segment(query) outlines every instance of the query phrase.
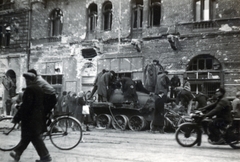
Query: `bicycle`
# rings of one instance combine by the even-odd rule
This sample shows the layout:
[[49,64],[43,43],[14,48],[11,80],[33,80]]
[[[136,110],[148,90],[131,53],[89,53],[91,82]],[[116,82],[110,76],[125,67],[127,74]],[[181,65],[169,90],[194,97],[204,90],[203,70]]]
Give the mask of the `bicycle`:
[[[73,117],[68,113],[66,114],[54,115],[52,119],[53,120],[47,130],[47,132],[43,133],[42,138],[45,139],[48,137],[53,145],[57,148],[61,150],[69,150],[74,148],[81,142],[82,138],[82,128],[81,124],[77,119]],[[13,116],[8,116],[1,119],[0,120],[0,140],[1,138],[0,146],[0,150],[5,151],[10,151],[17,147],[21,137],[21,123],[12,123]]]

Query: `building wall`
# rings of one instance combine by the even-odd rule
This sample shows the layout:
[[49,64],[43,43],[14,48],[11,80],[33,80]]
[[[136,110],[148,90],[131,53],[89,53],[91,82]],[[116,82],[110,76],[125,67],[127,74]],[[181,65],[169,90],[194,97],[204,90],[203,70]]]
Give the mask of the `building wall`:
[[[210,54],[220,61],[223,68],[224,76],[224,84],[227,89],[229,96],[233,97],[236,90],[239,90],[240,79],[239,62],[240,11],[240,2],[237,0],[217,0],[218,4],[216,10],[216,14],[213,23],[215,27],[204,29],[194,27],[202,23],[200,22],[194,22],[193,0],[162,0],[161,11],[161,23],[160,27],[150,27],[148,20],[149,14],[148,0],[143,0],[143,26],[141,34],[138,38],[133,38],[131,34],[131,22],[132,20],[131,15],[132,9],[130,0],[123,1],[115,0],[111,0],[113,8],[113,19],[111,31],[102,31],[102,6],[105,0],[88,0],[84,1],[74,0],[50,0],[32,3],[31,42],[30,68],[36,68],[41,74],[48,75],[63,74],[62,90],[74,90],[72,91],[88,90],[82,83],[85,79],[90,85],[98,71],[102,68],[118,69],[118,72],[130,72],[119,67],[115,67],[106,61],[116,59],[120,59],[126,57],[133,62],[142,57],[142,67],[135,71],[133,77],[135,79],[144,79],[143,76],[144,69],[147,64],[152,63],[152,60],[157,59],[164,68],[170,72],[169,76],[176,74],[180,75],[181,79],[186,71],[188,63],[196,56],[203,54]],[[63,28],[61,37],[53,38],[49,37],[49,16],[51,11],[56,8],[62,9],[63,15]],[[98,14],[97,27],[94,33],[90,34],[87,28],[87,9],[91,3],[97,4]],[[96,50],[97,56],[92,59],[84,59],[82,55],[82,49],[93,48]],[[177,51],[172,49],[167,38],[168,35],[174,35],[177,39],[178,45]],[[51,63],[54,63],[54,69],[60,67],[61,71],[48,70],[53,66]],[[136,44],[140,45],[140,52],[136,48]],[[88,67],[89,63],[93,65],[91,68]]]

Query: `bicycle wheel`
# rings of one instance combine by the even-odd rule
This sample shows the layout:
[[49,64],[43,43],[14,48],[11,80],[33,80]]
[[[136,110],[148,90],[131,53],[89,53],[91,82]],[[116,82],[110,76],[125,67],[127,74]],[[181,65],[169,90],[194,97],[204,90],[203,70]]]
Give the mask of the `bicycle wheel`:
[[193,125],[194,124],[188,123],[184,123],[186,124],[183,124],[176,130],[175,137],[178,144],[184,147],[191,147],[195,145],[198,141],[198,135],[199,131],[198,128]]
[[5,117],[1,119],[0,120],[0,140],[1,138],[0,145],[0,150],[5,151],[10,151],[14,149],[18,144],[20,141],[21,137],[21,133],[20,124],[16,124],[12,123],[11,122],[13,118],[13,117],[9,116],[11,117]]
[[68,150],[72,149],[78,145],[82,139],[82,128],[80,122],[76,119],[72,117],[65,116],[63,117],[57,118],[52,124],[49,133],[50,139],[53,145],[57,148],[63,150]]

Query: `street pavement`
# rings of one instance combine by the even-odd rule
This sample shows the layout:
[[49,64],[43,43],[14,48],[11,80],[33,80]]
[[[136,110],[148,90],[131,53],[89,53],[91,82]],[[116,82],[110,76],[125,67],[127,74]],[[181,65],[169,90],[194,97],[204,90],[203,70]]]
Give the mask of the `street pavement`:
[[[66,151],[60,150],[54,147],[48,139],[44,140],[49,150],[54,162],[157,162],[161,161],[168,162],[184,162],[188,161],[195,162],[240,162],[240,150],[233,149],[227,145],[221,146],[211,145],[207,142],[207,138],[204,136],[202,144],[200,147],[196,146],[190,148],[186,148],[179,146],[175,140],[174,133],[157,134],[153,134],[146,131],[135,132],[129,130],[123,131],[111,129],[98,129],[91,126],[91,131],[83,132],[83,141],[74,149]],[[23,154],[21,158],[20,162],[33,162],[39,158],[33,146],[30,144]],[[4,152],[0,151],[0,162],[14,162],[9,155],[9,152]]]

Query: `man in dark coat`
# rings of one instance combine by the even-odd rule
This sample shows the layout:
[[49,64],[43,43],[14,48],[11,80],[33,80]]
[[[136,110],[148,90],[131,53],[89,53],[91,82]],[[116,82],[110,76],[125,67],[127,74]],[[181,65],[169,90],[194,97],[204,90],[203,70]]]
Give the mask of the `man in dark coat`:
[[131,78],[127,77],[122,77],[117,81],[121,83],[121,88],[123,93],[124,99],[125,101],[129,101],[134,103],[136,106],[136,104],[138,101],[138,97],[136,91],[136,87],[134,82]]
[[154,111],[153,118],[151,126],[152,126],[151,131],[151,132],[155,133],[155,131],[159,131],[160,133],[164,133],[164,115],[165,111],[164,109],[165,103],[173,101],[166,95],[165,95],[163,91],[159,91],[158,97],[156,98],[155,103],[155,107]]
[[175,75],[171,78],[170,83],[171,87],[170,92],[170,98],[176,98],[177,96],[177,91],[176,93],[175,88],[181,86],[180,78],[176,75]]
[[110,87],[115,75],[115,72],[113,71],[109,71],[111,72],[107,72],[102,75],[98,83],[98,87],[97,92],[98,90],[98,101],[101,102],[107,102],[109,97],[109,92],[111,88]]
[[21,120],[21,140],[19,144],[10,154],[10,156],[14,158],[15,161],[19,161],[22,154],[29,144],[31,142],[35,148],[37,152],[40,157],[40,160],[36,160],[36,162],[48,162],[52,161],[47,148],[46,147],[41,136],[42,133],[46,124],[45,122],[44,109],[44,93],[40,87],[32,84],[34,80],[35,76],[35,74],[31,73],[26,73],[22,75],[25,77],[27,87],[23,95],[22,102],[17,114],[14,117],[13,122],[20,122]]
[[190,114],[192,107],[192,100],[193,100],[195,96],[191,93],[190,88],[187,86],[186,86],[182,89],[181,89],[177,96],[176,102],[178,105],[180,101],[181,103],[181,105],[185,107],[187,114]]
[[158,73],[156,86],[155,87],[155,93],[158,93],[159,91],[163,91],[165,95],[167,95],[169,91],[170,80],[169,79],[167,75],[168,73],[168,71],[164,71],[163,73],[161,72]]
[[209,136],[210,141],[215,144],[218,144],[223,142],[220,136],[221,132],[220,133],[220,129],[224,129],[226,126],[232,122],[232,117],[231,113],[232,107],[230,101],[226,98],[224,97],[225,93],[226,92],[224,88],[220,88],[216,90],[216,94],[217,101],[214,103],[210,105],[208,105],[198,110],[208,112],[202,117],[207,117],[211,118],[211,117],[215,116],[217,117],[213,118],[213,122],[210,123],[209,126],[210,135]]
[[196,94],[194,99],[192,100],[197,102],[196,105],[196,109],[197,109],[201,108],[207,105],[208,97],[207,95],[201,92],[198,92],[198,94]]

